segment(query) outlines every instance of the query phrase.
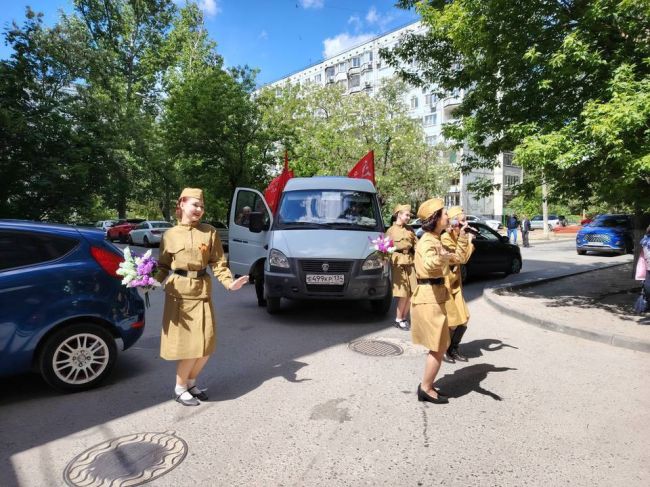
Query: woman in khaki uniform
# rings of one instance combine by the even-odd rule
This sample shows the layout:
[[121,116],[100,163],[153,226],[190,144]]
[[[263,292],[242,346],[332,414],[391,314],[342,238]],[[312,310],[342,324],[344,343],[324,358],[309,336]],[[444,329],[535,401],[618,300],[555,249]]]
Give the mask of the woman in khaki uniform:
[[448,399],[432,386],[440,367],[442,358],[450,343],[447,315],[447,302],[451,297],[445,285],[445,277],[450,273],[449,266],[454,257],[444,249],[439,237],[448,224],[448,217],[442,200],[435,198],[426,201],[419,207],[417,215],[421,220],[424,233],[417,245],[415,255],[415,267],[417,279],[417,286],[411,300],[411,333],[413,343],[422,345],[429,349],[426,360],[423,378],[417,389],[418,400],[441,404],[447,403]]
[[171,274],[164,285],[165,297],[161,342],[161,358],[168,360],[178,360],[176,376],[175,400],[186,406],[200,405],[199,399],[208,400],[205,391],[196,385],[197,378],[216,346],[215,333],[215,322],[211,299],[212,281],[206,270],[209,265],[214,275],[228,290],[237,290],[249,280],[247,275],[234,281],[227,264],[217,231],[212,226],[200,223],[204,210],[202,189],[185,188],[180,196],[176,211],[179,224],[165,232],[160,245],[159,268],[156,278],[161,283]]
[[450,222],[449,228],[441,235],[441,241],[444,249],[456,256],[456,264],[451,266],[451,273],[446,280],[447,287],[453,299],[449,302],[449,306],[447,310],[448,324],[450,331],[450,345],[446,353],[447,359],[453,363],[457,360],[465,362],[469,360],[459,352],[459,345],[466,330],[469,317],[469,310],[463,296],[462,287],[461,266],[467,263],[474,250],[472,242],[474,235],[466,232],[468,226],[462,207],[454,206],[447,211]]
[[413,259],[417,238],[413,230],[407,224],[411,217],[411,205],[396,205],[393,214],[394,224],[386,231],[386,236],[390,237],[394,243],[395,249],[391,256],[392,277],[393,281],[392,288],[393,296],[398,297],[395,326],[403,330],[409,330],[410,326],[407,318],[410,305],[410,298],[414,291],[417,284]]

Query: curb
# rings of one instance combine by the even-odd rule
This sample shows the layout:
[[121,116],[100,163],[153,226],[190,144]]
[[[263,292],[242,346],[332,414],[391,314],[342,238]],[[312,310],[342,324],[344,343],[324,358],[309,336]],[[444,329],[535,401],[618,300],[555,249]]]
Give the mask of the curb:
[[539,278],[515,284],[507,284],[491,288],[484,289],[483,296],[490,305],[501,312],[506,313],[534,326],[556,332],[576,336],[581,338],[641,352],[650,353],[650,340],[639,340],[620,335],[597,332],[583,328],[579,328],[532,316],[515,309],[510,308],[498,302],[499,291],[533,287],[537,285],[562,279],[568,277],[624,265],[628,263],[617,263],[603,266],[599,268],[565,274],[548,278]]

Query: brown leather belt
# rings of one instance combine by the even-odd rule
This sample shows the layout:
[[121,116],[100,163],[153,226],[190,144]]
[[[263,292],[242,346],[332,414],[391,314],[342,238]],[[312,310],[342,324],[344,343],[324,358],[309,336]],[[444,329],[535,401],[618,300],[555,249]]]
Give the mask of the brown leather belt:
[[204,268],[198,271],[191,271],[180,269],[174,269],[173,271],[174,273],[185,277],[194,278],[198,278],[204,276],[207,272],[207,270],[208,269]]
[[440,285],[444,284],[444,280],[443,278],[439,278],[419,279],[418,277],[417,282],[420,285]]

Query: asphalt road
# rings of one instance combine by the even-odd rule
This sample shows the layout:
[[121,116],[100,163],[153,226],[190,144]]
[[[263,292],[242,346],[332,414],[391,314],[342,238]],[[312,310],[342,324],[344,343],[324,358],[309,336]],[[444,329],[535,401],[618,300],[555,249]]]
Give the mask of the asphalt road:
[[[627,260],[631,257],[578,256],[571,241],[539,244],[522,251],[525,265],[520,275],[477,280],[465,286],[472,318],[463,343],[469,364],[444,364],[437,383],[453,396],[449,405],[418,404],[414,393],[423,368],[424,350],[410,345],[410,335],[391,326],[391,316],[381,320],[357,303],[317,302],[287,304],[282,314],[273,317],[257,306],[252,285],[232,294],[215,284],[215,306],[218,318],[218,348],[202,376],[212,400],[190,409],[171,401],[175,365],[158,357],[162,293],[153,294],[144,337],[132,348],[120,354],[116,371],[102,388],[73,395],[54,394],[37,376],[23,376],[0,381],[0,486],[41,486],[64,485],[62,474],[68,462],[88,448],[123,435],[148,432],[173,432],[187,443],[188,455],[178,467],[150,484],[160,486],[231,485],[500,485],[644,486],[650,484],[650,394],[646,382],[650,372],[650,355],[545,331],[496,312],[480,298],[484,287],[537,277],[545,277]],[[391,357],[369,357],[349,349],[350,341],[373,338],[399,345],[405,353]]]

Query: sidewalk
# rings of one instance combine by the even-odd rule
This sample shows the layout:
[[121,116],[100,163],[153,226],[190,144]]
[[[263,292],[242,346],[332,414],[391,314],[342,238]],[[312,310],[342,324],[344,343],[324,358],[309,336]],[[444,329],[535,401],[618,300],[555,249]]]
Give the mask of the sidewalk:
[[486,289],[483,294],[487,302],[504,313],[514,316],[527,323],[547,329],[617,346],[650,353],[650,315],[640,316],[632,314],[632,307],[639,294],[640,284],[631,277],[632,262],[567,276],[497,288]]

